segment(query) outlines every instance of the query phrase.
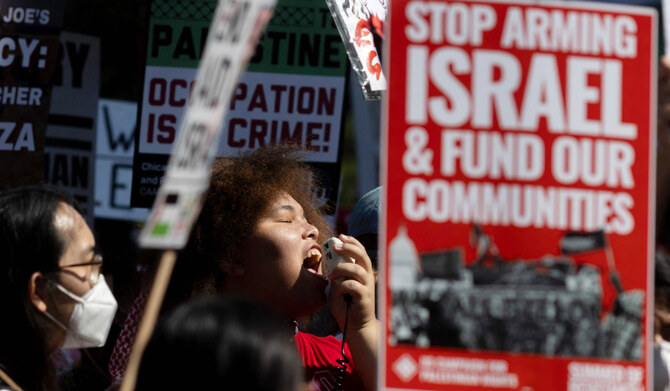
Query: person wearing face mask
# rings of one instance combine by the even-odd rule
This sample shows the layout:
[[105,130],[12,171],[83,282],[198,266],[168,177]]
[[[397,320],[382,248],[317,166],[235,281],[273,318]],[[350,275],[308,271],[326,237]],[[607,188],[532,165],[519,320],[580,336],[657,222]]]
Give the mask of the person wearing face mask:
[[49,357],[60,348],[76,348],[99,347],[104,345],[116,311],[117,303],[101,272],[102,260],[96,250],[94,237],[71,196],[45,186],[23,186],[0,191],[0,301],[1,320],[0,325],[0,390],[52,390],[58,388]]

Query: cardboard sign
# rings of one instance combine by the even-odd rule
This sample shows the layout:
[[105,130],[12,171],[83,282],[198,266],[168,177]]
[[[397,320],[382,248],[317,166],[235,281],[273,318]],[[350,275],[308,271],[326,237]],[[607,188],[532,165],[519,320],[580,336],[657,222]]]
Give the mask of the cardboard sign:
[[389,390],[613,390],[644,391],[651,385],[651,359],[653,243],[657,24],[653,8],[576,3],[449,2],[402,0],[392,2],[387,68],[390,87],[386,112],[388,136],[384,143],[384,267],[381,288],[384,327],[380,368],[380,387]]

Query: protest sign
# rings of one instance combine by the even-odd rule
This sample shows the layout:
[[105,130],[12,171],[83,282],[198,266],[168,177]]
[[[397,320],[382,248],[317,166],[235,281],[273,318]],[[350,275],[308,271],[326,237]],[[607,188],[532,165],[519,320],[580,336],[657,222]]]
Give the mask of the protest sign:
[[[140,233],[139,244],[146,248],[164,249],[140,323],[120,390],[129,391],[134,389],[142,355],[152,333],[176,260],[176,250],[183,248],[190,234],[191,227],[200,213],[205,191],[209,183],[210,169],[225,113],[231,97],[231,93],[273,11],[275,0],[219,0],[217,4],[195,79],[175,146],[170,158],[164,180],[159,189],[148,219]],[[156,5],[174,5],[172,1],[162,2],[157,0]]]
[[367,1],[351,0],[325,0],[328,6],[339,31],[357,79],[360,88],[366,100],[377,100],[381,98],[381,92],[386,90],[386,79],[382,70],[382,61],[379,52],[383,35],[383,25],[388,13],[386,0],[371,0]]
[[647,390],[651,383],[651,353],[654,193],[657,33],[656,12],[649,8],[590,3],[450,2],[401,0],[392,2],[387,66],[389,85],[383,167],[384,203],[383,255],[386,261],[381,283],[383,332],[380,384],[382,389],[425,390]]
[[[305,152],[306,161],[318,166],[327,165],[327,170],[319,173],[334,172],[337,177],[324,179],[334,185],[328,189],[327,199],[335,203],[339,181],[339,160],[345,84],[346,56],[336,29],[325,5],[302,0],[281,0],[250,60],[249,65],[234,88],[223,126],[223,135],[217,145],[217,154],[233,155],[265,145],[282,143],[300,146]],[[144,92],[139,117],[139,128],[134,165],[132,206],[148,206],[153,200],[166,168],[168,154],[172,151],[178,132],[177,126],[184,116],[183,112],[192,87],[203,34],[211,17],[206,12],[208,2],[204,2],[197,15],[154,12],[151,19]]]
[[0,72],[3,81],[0,87],[0,168],[0,185],[23,183],[36,183],[42,180],[44,143],[51,91],[49,84],[57,62],[58,36],[63,20],[63,12],[65,1],[61,0],[46,3],[34,0],[2,0],[0,4],[2,26],[0,30]]
[[251,54],[259,37],[271,15],[275,4],[274,0],[219,0],[200,63],[184,115],[180,122],[180,131],[169,160],[166,173],[147,221],[140,236],[140,244],[144,247],[175,249],[183,247],[188,238],[192,224],[199,213],[203,194],[209,183],[210,169],[221,130],[224,116],[228,108],[232,92]]
[[83,209],[83,215],[89,224],[93,227],[94,188],[96,125],[97,103],[99,95],[100,69],[100,43],[97,37],[67,32],[62,32],[60,38],[58,62],[54,73],[49,116],[44,149],[44,181],[73,195]]
[[132,183],[132,170],[134,142],[137,125],[137,103],[108,99],[100,99],[98,103],[95,182],[95,217],[109,219],[133,221],[144,221],[148,216],[148,208],[131,208],[130,203],[130,194]]

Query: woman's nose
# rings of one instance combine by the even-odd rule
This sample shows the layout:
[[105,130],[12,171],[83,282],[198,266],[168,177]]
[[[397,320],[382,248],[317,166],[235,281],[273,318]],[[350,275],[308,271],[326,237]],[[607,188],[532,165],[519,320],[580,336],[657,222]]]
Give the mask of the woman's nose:
[[306,229],[303,235],[304,238],[310,238],[316,240],[318,239],[319,233],[318,229],[313,225],[309,223],[306,223],[307,225]]

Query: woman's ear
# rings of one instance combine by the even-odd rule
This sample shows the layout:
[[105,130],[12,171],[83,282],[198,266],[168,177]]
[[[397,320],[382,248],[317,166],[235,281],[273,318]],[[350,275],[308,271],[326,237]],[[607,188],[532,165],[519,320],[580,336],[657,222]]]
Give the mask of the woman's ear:
[[47,308],[47,304],[44,299],[46,296],[45,287],[45,283],[43,275],[39,272],[36,272],[31,275],[29,282],[29,297],[31,302],[36,309],[40,312],[46,312]]

